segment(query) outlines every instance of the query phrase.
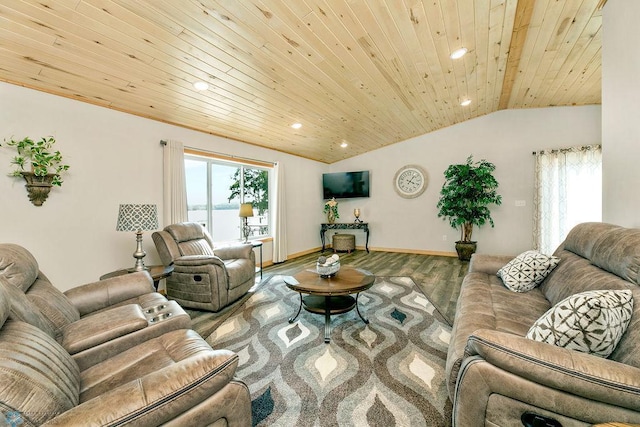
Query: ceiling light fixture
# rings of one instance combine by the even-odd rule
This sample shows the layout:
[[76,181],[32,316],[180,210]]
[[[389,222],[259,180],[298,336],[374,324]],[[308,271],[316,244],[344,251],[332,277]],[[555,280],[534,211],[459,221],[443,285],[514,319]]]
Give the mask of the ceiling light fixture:
[[459,104],[462,106],[466,106],[470,105],[472,101],[470,99],[466,99],[464,100]]
[[300,129],[302,126],[302,124],[300,123],[294,123],[290,126],[294,129]]
[[349,144],[345,141],[343,141],[340,146],[343,148],[346,148],[348,145]]
[[450,56],[451,59],[458,59],[464,56],[468,51],[468,49],[464,47],[462,47],[452,52]]
[[198,81],[194,83],[193,84],[194,88],[199,91],[204,91],[208,89],[209,87],[208,83],[207,83],[203,81]]

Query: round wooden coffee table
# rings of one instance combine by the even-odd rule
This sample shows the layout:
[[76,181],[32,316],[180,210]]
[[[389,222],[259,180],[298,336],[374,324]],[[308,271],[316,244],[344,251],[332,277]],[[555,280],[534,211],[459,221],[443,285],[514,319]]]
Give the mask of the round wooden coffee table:
[[329,343],[331,330],[330,316],[348,312],[355,308],[360,318],[368,325],[369,322],[361,313],[358,307],[357,300],[360,292],[367,290],[374,284],[375,276],[367,271],[346,266],[338,271],[335,276],[327,278],[321,278],[314,269],[305,270],[293,276],[287,276],[283,279],[288,288],[300,293],[300,305],[296,314],[289,319],[289,323],[293,323],[299,315],[303,307],[310,312],[325,315],[325,343]]

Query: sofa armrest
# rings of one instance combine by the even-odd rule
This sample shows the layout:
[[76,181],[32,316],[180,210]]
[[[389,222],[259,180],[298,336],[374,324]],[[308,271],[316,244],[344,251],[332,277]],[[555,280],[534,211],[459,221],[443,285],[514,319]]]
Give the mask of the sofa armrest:
[[216,256],[206,255],[188,255],[175,259],[174,264],[174,268],[179,272],[179,267],[185,266],[186,267],[201,266],[212,265],[216,265],[224,268],[225,266],[223,260]]
[[69,354],[73,355],[77,353],[140,330],[148,326],[148,321],[139,305],[135,304],[129,304],[110,309],[91,316],[86,316],[63,327],[63,331],[60,343]]
[[614,361],[513,335],[492,330],[478,330],[469,338],[464,357],[478,356],[494,366],[535,383],[574,395],[581,396],[588,399],[622,407],[635,411],[640,411],[640,369]]
[[468,272],[480,272],[492,275],[496,275],[499,269],[505,265],[515,257],[510,255],[496,255],[478,254],[476,253],[472,255],[469,265]]
[[[115,388],[94,398],[88,400],[48,421],[45,425],[55,426],[66,425],[161,425],[188,411],[218,392],[231,382],[238,364],[238,356],[229,350],[210,350],[197,352],[175,364],[163,368]],[[246,407],[247,412],[250,413],[250,408]]]
[[253,248],[252,244],[246,243],[248,244],[239,244],[231,246],[215,248],[214,250],[214,254],[222,259],[232,259],[251,258],[253,254]]
[[78,310],[81,316],[94,312],[139,296],[155,292],[152,279],[147,271],[138,272],[110,278],[90,283],[68,290],[64,293],[71,302]]

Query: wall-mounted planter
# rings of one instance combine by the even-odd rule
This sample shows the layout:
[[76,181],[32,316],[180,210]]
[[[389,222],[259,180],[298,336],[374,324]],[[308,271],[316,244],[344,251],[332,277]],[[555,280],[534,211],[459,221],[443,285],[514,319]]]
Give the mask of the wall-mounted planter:
[[8,175],[14,177],[23,177],[27,183],[26,186],[28,192],[29,200],[36,206],[41,206],[48,197],[52,186],[61,186],[63,181],[60,175],[69,169],[69,165],[63,163],[62,156],[60,151],[53,151],[53,147],[57,140],[52,136],[48,136],[35,141],[28,137],[18,140],[12,139],[4,141],[8,147],[14,148],[17,152],[10,163],[15,166],[15,170]]
[[24,185],[27,189],[29,200],[36,206],[41,206],[47,198],[52,187],[52,182],[56,174],[50,174],[39,176],[31,172],[23,172],[21,174],[27,183]]

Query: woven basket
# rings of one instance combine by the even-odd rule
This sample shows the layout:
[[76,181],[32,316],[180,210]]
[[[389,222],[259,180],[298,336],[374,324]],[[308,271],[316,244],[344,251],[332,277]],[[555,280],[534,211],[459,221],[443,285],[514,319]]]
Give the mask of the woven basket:
[[351,252],[349,251],[355,250],[355,236],[352,234],[333,234],[332,246],[335,251],[346,251]]

